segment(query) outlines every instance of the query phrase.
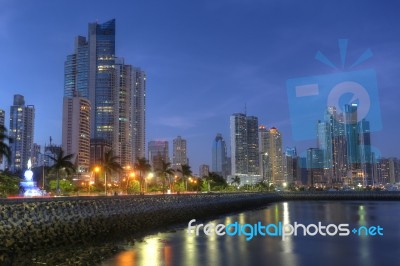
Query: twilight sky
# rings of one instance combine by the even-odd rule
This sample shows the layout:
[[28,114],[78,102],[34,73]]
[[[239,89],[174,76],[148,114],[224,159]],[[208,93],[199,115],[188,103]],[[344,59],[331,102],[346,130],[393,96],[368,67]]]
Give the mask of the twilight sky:
[[[26,103],[36,106],[35,142],[44,146],[51,135],[55,144],[61,144],[61,128],[64,62],[67,55],[72,53],[75,35],[87,35],[88,22],[102,23],[115,17],[117,25],[116,55],[125,58],[125,62],[143,68],[147,74],[147,134],[146,141],[160,139],[169,141],[172,154],[172,139],[179,135],[188,140],[188,156],[194,173],[198,173],[198,165],[211,163],[211,143],[219,131],[229,144],[229,117],[233,112],[244,112],[246,104],[248,115],[258,116],[260,124],[277,127],[282,133],[284,146],[297,146],[300,152],[307,147],[315,147],[315,140],[293,141],[286,83],[287,79],[337,73],[350,70],[341,67],[338,40],[344,38],[349,40],[346,60],[350,65],[369,47],[374,56],[351,70],[375,69],[377,75],[378,99],[370,99],[380,103],[382,129],[372,134],[372,145],[384,156],[400,156],[399,134],[400,64],[400,17],[398,13],[400,5],[394,1],[348,0],[323,1],[255,0],[217,0],[189,1],[185,0],[107,1],[81,1],[77,0],[59,1],[0,0],[0,40],[1,54],[0,75],[0,109],[4,109],[8,116],[14,93],[24,95]],[[314,59],[317,50],[327,56],[339,69],[333,69]]]

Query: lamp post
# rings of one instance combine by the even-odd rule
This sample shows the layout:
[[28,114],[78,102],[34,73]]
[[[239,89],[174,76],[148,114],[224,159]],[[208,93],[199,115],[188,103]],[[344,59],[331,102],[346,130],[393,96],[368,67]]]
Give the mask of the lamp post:
[[[97,178],[99,178],[98,173],[99,175],[100,170],[100,166],[95,166],[94,171],[97,175]],[[95,175],[95,179],[96,181],[96,177]]]
[[151,171],[145,179],[145,192],[147,192],[148,187],[147,183],[147,179],[150,179],[154,177],[154,175]]

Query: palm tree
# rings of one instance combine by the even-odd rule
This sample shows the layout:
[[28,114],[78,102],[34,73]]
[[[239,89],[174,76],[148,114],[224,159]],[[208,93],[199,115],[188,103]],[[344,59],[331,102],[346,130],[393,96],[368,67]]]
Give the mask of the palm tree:
[[101,168],[103,169],[105,177],[105,184],[104,182],[105,188],[105,193],[107,196],[107,174],[111,174],[113,172],[119,172],[123,170],[123,169],[119,162],[118,161],[119,157],[113,155],[113,151],[111,150],[109,150],[109,151],[105,153],[104,157],[100,164],[101,164]]
[[190,168],[192,168],[187,164],[183,164],[182,166],[181,164],[181,169],[176,170],[182,174],[183,181],[185,185],[185,189],[187,192],[187,178],[191,176],[192,174],[192,172]]
[[145,174],[151,170],[151,166],[145,158],[138,158],[136,163],[135,164],[135,169],[139,171],[140,193],[144,192],[143,188],[144,182]]
[[72,158],[73,158],[74,154],[72,154],[64,155],[64,152],[62,148],[58,154],[57,157],[47,155],[54,163],[51,167],[52,170],[56,171],[57,175],[57,182],[56,193],[60,195],[60,172],[61,170],[65,170],[67,174],[75,173],[76,169],[74,163],[71,162]]
[[162,168],[156,172],[162,177],[163,187],[163,195],[165,192],[165,181],[168,180],[169,185],[171,188],[171,184],[169,176],[174,174],[174,169],[171,168],[171,163],[162,161]]
[[1,159],[4,155],[6,158],[8,163],[10,164],[11,162],[11,150],[8,144],[6,144],[6,140],[10,143],[12,140],[13,139],[9,137],[7,133],[7,129],[2,125],[0,125],[0,157]]
[[231,180],[232,180],[231,185],[236,184],[239,186],[240,184],[240,177],[236,176],[234,177],[232,177]]

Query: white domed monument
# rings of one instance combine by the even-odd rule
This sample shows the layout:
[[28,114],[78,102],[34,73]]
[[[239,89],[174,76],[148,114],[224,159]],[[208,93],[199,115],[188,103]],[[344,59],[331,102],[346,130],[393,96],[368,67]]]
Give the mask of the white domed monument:
[[31,169],[32,166],[31,159],[29,159],[27,165],[27,169],[24,174],[24,181],[20,182],[20,185],[23,187],[24,191],[23,195],[26,197],[38,196],[42,196],[42,194],[40,190],[37,186],[36,182],[33,181],[33,173]]

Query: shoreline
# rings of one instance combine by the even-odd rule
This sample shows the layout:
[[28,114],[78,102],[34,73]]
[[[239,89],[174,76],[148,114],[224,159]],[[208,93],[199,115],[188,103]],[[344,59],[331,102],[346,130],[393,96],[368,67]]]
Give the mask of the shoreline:
[[[98,246],[104,251],[103,255],[107,254],[112,255],[119,251],[118,246],[109,243],[120,240],[127,236],[137,239],[150,233],[168,229],[172,226],[185,223],[192,219],[202,220],[253,209],[263,207],[275,202],[304,200],[319,201],[333,200],[348,201],[354,200],[359,201],[400,201],[400,192],[286,192],[284,193],[220,193],[169,195],[121,196],[95,197],[69,197],[53,199],[39,199],[35,198],[23,199],[0,200],[0,242],[0,262],[14,260],[24,253],[39,254],[43,250],[69,246],[81,246],[85,247]],[[97,252],[89,248],[89,255],[93,257],[99,256]],[[103,242],[106,248],[101,248]]]

